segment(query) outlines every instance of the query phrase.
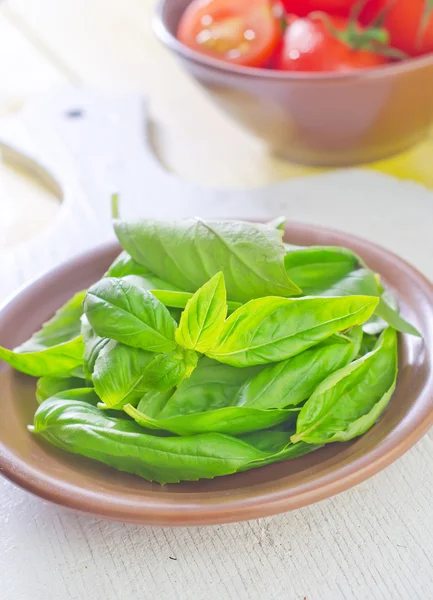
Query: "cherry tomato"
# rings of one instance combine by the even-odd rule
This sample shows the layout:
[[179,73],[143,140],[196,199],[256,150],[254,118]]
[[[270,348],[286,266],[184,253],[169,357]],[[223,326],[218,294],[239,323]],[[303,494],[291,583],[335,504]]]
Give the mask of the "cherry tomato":
[[184,13],[179,24],[177,35],[179,40],[191,49],[233,64],[257,67],[264,66],[273,54],[282,36],[282,25],[277,10],[278,6],[272,0],[193,0]]
[[[340,39],[332,32],[331,27],[340,32],[348,31],[349,20],[338,17],[328,17],[329,22],[311,14],[308,18],[289,17],[284,37],[282,50],[276,62],[276,68],[288,71],[297,71],[312,72],[325,71],[342,72],[375,67],[387,63],[387,57],[365,49],[355,49]],[[358,25],[357,30],[361,35],[364,30]]]
[[[331,15],[345,16],[349,16],[359,2],[359,0],[282,0],[285,9],[288,14],[294,14],[298,16],[307,16],[310,12],[321,11]],[[361,13],[363,14],[369,12],[369,5],[377,3],[377,0],[366,0],[365,4],[362,8]]]
[[412,56],[433,52],[433,11],[431,6],[429,14],[429,4],[428,0],[398,0],[391,2],[382,1],[382,7],[386,8],[384,26],[389,30],[391,45],[396,48]]
[[381,14],[383,9],[384,2],[388,0],[368,0],[361,10],[359,18],[359,22],[363,25],[369,25],[373,23]]

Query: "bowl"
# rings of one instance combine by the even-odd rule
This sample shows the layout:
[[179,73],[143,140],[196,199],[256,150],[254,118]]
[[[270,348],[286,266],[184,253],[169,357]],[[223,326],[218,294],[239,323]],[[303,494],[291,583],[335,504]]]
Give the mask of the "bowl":
[[181,16],[191,0],[159,0],[154,17],[154,30],[159,38],[177,57],[186,71],[196,79],[211,95],[213,99],[248,129],[267,143],[272,153],[300,163],[319,166],[345,166],[371,162],[403,151],[425,138],[433,121],[433,54],[411,59],[377,68],[347,73],[292,73],[273,70],[234,66],[191,50],[176,39],[176,33]]
[[[424,340],[410,336],[400,336],[400,362],[397,389],[388,408],[376,425],[363,436],[348,443],[335,443],[301,458],[215,479],[161,486],[110,468],[101,463],[60,450],[28,432],[27,425],[32,422],[36,406],[34,380],[0,363],[0,385],[2,401],[2,417],[0,421],[0,472],[15,483],[46,500],[101,517],[120,521],[156,525],[197,525],[223,523],[266,516],[302,507],[340,492],[366,479],[385,467],[404,453],[426,432],[433,422],[433,286],[415,269],[393,254],[371,243],[343,233],[303,224],[290,223],[286,229],[285,241],[300,245],[325,244],[347,246],[359,254],[376,271],[382,274],[384,283],[396,293],[403,313],[423,334]],[[13,347],[24,341],[74,293],[99,279],[120,250],[118,243],[111,243],[83,255],[51,271],[23,289],[0,310],[0,345]]]

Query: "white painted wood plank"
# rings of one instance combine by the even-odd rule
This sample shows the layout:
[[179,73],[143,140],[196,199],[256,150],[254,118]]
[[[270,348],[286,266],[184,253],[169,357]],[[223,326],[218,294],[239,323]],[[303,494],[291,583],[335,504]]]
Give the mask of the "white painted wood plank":
[[[65,85],[67,80],[44,55],[40,53],[12,23],[6,18],[4,6],[0,4],[0,82],[0,115],[17,107],[31,94],[40,92],[50,86]],[[5,247],[19,242],[42,230],[56,214],[59,206],[54,195],[18,171],[11,169],[0,163],[0,229],[0,251]]]
[[47,58],[40,54],[34,47],[6,17],[4,6],[0,5],[0,91],[0,114],[12,109],[18,106],[31,95],[52,86],[65,84],[67,80],[50,62]]

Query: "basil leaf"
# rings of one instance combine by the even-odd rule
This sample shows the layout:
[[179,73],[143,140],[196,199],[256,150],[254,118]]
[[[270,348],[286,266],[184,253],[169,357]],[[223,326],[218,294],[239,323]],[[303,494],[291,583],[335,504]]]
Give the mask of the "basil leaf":
[[395,310],[386,302],[384,298],[381,298],[378,306],[376,310],[376,314],[392,327],[398,331],[419,337],[422,337],[421,333],[411,324],[407,321]]
[[55,346],[59,346],[68,342],[79,336],[81,327],[80,318],[83,313],[83,301],[87,291],[81,291],[76,294],[58,310],[50,320],[43,324],[42,328],[38,331],[27,341],[15,349],[15,352],[24,353],[41,351]]
[[0,347],[0,359],[9,364],[14,368],[27,374],[38,377],[48,375],[69,374],[83,363],[83,344],[80,334],[80,318],[83,312],[82,302],[86,292],[82,291],[78,293],[55,313],[53,317],[48,321],[28,340],[13,350]]
[[137,408],[138,413],[133,411],[129,407],[125,407],[126,412],[144,426],[153,429],[160,429],[184,435],[200,433],[201,427],[205,431],[240,433],[256,429],[261,426],[268,427],[292,417],[291,413],[277,411],[273,414],[269,411],[247,411],[233,407],[233,410],[226,410],[234,401],[236,394],[244,382],[259,372],[260,367],[237,369],[204,357],[200,360],[196,369],[189,378],[182,383],[175,392],[167,392],[165,396],[153,394],[147,395],[140,402]]
[[259,449],[266,452],[277,452],[281,450],[281,447],[284,447],[290,439],[292,433],[284,426],[279,425],[270,430],[255,431],[244,435],[239,436],[239,438]]
[[214,432],[235,435],[272,427],[289,419],[293,420],[297,415],[298,409],[286,409],[264,410],[245,407],[227,407],[205,412],[177,416],[166,419],[152,418],[130,405],[126,405],[123,410],[128,414],[140,425],[148,429],[168,431],[183,436]]
[[350,296],[359,294],[369,296],[379,297],[381,293],[377,279],[374,273],[370,270],[366,268],[362,268],[351,272],[345,277],[337,282],[332,286],[326,289],[319,291],[318,295],[329,297],[332,296]]
[[180,322],[181,314],[182,314],[182,310],[178,308],[168,307],[167,308],[170,314],[177,324]]
[[378,299],[366,296],[352,296],[348,297],[291,299],[270,297],[250,301],[237,310],[226,320],[217,344],[207,355],[216,360],[238,367],[242,367],[281,361],[296,355],[320,342],[335,333],[363,323],[370,317],[378,303]]
[[112,264],[105,275],[105,277],[109,277],[122,278],[136,276],[141,278],[141,288],[150,290],[154,288],[159,288],[163,290],[175,290],[179,289],[165,281],[162,280],[156,276],[147,269],[135,261],[127,252],[123,251]]
[[[193,297],[193,293],[168,290],[151,289],[152,294],[166,306],[169,307],[182,309],[186,307],[188,301]],[[228,311],[233,312],[242,305],[242,303],[231,301],[227,301]]]
[[[330,287],[346,276],[355,269],[359,265],[360,259],[352,252],[345,248],[328,246],[297,247],[286,246],[285,266],[288,277],[293,281],[302,289],[303,295],[319,295],[321,291]],[[334,295],[343,295],[338,293]]]
[[86,316],[94,330],[100,337],[107,337],[128,345],[144,349],[153,352],[170,352],[176,347],[174,336],[176,323],[164,305],[160,302],[149,292],[125,280],[113,278],[104,278],[89,289],[84,302],[84,308]]
[[350,363],[358,354],[362,337],[362,329],[358,327],[349,333],[350,338],[345,338],[335,335],[324,342],[293,357],[265,368],[258,374],[246,382],[239,391],[234,401],[236,405],[245,407],[265,409],[295,406],[306,400],[323,380],[337,370]]
[[167,391],[180,384],[183,380],[193,370],[199,357],[194,353],[187,358],[182,352],[174,352],[169,354],[162,354],[158,355],[148,364],[143,373],[143,378],[146,383],[148,388],[158,391]]
[[[63,390],[58,392],[49,398],[47,399],[55,410],[61,410],[63,402],[78,401],[95,407],[99,401],[99,398],[93,388],[89,387],[83,387],[81,388],[75,388],[67,390]],[[47,409],[47,413],[49,413],[51,409]],[[104,412],[105,416],[110,413]],[[45,414],[42,410],[40,414]]]
[[61,377],[63,376],[45,376],[38,379],[36,387],[36,397],[38,404],[40,404],[47,399],[60,393],[67,390],[84,388],[88,387],[92,387],[92,385],[82,378],[71,376]]
[[[49,398],[38,409],[31,430],[59,448],[97,460],[120,470],[138,475],[150,481],[156,481],[163,484],[190,480],[194,481],[204,478],[211,479],[302,455],[318,448],[307,444],[291,444],[288,433],[283,439],[280,432],[267,432],[269,451],[264,451],[241,439],[222,434],[205,434],[183,437],[164,437],[143,433],[142,428],[133,421],[109,416],[87,402],[75,398],[68,400],[63,393],[63,398]],[[272,443],[273,436],[280,443]],[[261,447],[267,447],[262,441]]]
[[149,387],[146,383],[145,370],[155,357],[153,353],[137,348],[130,347],[111,340],[100,351],[94,365],[92,378],[96,393],[107,408],[120,408],[126,404],[137,404]]
[[147,391],[141,399],[137,406],[137,410],[143,413],[152,418],[158,415],[165,406],[172,396],[175,390],[173,389],[160,392],[156,390],[151,390]]
[[[344,278],[328,289],[321,292],[320,295],[325,296],[336,296],[357,295],[359,294],[380,297],[382,292],[381,288],[375,275],[371,270],[364,268],[350,273]],[[389,325],[401,332],[421,337],[419,331],[398,314],[398,307],[392,305],[386,300],[390,297],[385,293],[380,299],[379,303],[371,320],[364,325],[364,330],[368,333],[379,333]]]
[[[202,386],[193,385],[180,386],[178,392],[161,402],[159,411],[153,410],[149,403],[137,407],[125,406],[124,410],[141,425],[149,429],[165,430],[180,435],[191,435],[207,432],[216,432],[237,435],[260,429],[266,429],[294,418],[297,409],[284,410],[288,405],[299,403],[308,398],[320,382],[336,369],[343,366],[352,360],[358,352],[362,336],[361,327],[352,332],[353,340],[340,336],[334,336],[328,344],[324,343],[324,348],[317,347],[306,351],[296,357],[264,369],[254,377],[250,377],[237,394],[225,395],[227,406],[221,407],[222,397],[209,397],[209,388],[206,377]],[[188,389],[195,388],[197,394],[197,386],[202,392],[198,403],[194,402],[194,396],[188,394]],[[226,366],[224,376],[233,371],[250,371],[250,369],[238,369]],[[200,380],[200,365],[195,373],[193,384]],[[205,370],[213,376],[212,371],[205,363]],[[238,378],[236,387],[240,388]],[[148,414],[149,407],[153,414]]]
[[83,366],[85,377],[91,380],[95,364],[99,354],[104,347],[110,342],[110,338],[103,338],[97,335],[90,324],[85,314],[81,316],[81,334],[83,339],[84,345]]
[[144,267],[135,261],[126,251],[122,251],[119,255],[114,261],[106,272],[105,277],[110,277],[121,278],[125,276],[132,275],[145,276],[149,274],[149,270]]
[[363,434],[373,426],[388,404],[396,385],[397,369],[397,337],[395,329],[388,328],[382,334],[372,352],[369,353],[331,375],[321,383],[302,408],[297,421],[296,433],[292,438],[293,443],[301,441],[321,444],[337,441],[344,442]]
[[[236,395],[243,384],[258,373],[262,367],[251,367],[243,369],[238,369],[204,357],[199,360],[197,367],[189,379],[185,380],[168,400],[166,405],[162,406],[157,418],[169,418],[183,414],[198,413],[233,405]],[[148,412],[140,404],[139,409],[154,418],[157,414]]]
[[17,352],[0,347],[0,359],[7,363],[15,369],[32,376],[41,377],[47,375],[65,375],[71,373],[82,364],[83,350],[83,343],[81,337],[77,337],[70,341],[42,350],[35,351]]
[[281,241],[283,232],[260,224],[231,221],[204,221],[197,218],[174,222],[145,220],[133,222],[114,221],[115,232],[121,244],[134,259],[159,277],[183,290],[193,293],[218,272],[223,272],[229,300],[245,301],[267,295],[291,296],[300,294],[300,290],[287,276],[284,266],[284,247]]
[[[366,335],[377,336],[388,327],[388,323],[377,314],[377,308],[375,313],[363,326],[363,330]],[[393,295],[389,290],[384,290],[382,293],[381,299],[393,309],[393,311],[398,313],[399,309],[398,303],[396,299]],[[379,293],[382,291],[379,287]]]
[[176,341],[182,347],[204,353],[210,349],[216,342],[224,324],[225,319],[227,315],[226,292],[224,281],[224,277],[222,273],[218,273],[199,289],[188,302],[182,316],[178,327],[175,334]]
[[364,332],[362,339],[361,345],[359,351],[358,357],[361,357],[370,352],[373,350],[377,342],[377,338],[375,335],[371,335]]

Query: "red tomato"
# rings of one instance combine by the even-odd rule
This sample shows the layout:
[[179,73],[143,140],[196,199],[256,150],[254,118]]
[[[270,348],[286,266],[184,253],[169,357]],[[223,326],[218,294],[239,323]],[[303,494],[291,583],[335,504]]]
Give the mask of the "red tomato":
[[277,14],[276,6],[272,0],[193,0],[184,13],[179,24],[177,35],[181,42],[194,50],[225,61],[234,64],[257,67],[264,66],[273,54],[282,36],[281,22]]
[[[288,71],[297,71],[312,72],[325,71],[342,72],[375,67],[387,62],[387,57],[367,50],[351,48],[348,44],[339,39],[332,33],[328,23],[318,17],[312,15],[308,18],[298,18],[293,16],[288,19],[288,24],[285,32],[282,50],[276,62],[276,68]],[[335,29],[342,32],[348,29],[348,20],[340,17],[329,17],[330,22]],[[359,32],[363,31],[359,25]]]
[[[428,16],[428,0],[397,0],[394,2],[387,2],[382,0],[382,6],[387,7],[384,25],[388,30],[390,35],[390,42],[392,46],[412,56],[433,52],[433,10]],[[424,16],[427,15],[426,23],[423,25]]]
[[[310,12],[320,11],[325,12],[331,15],[345,16],[349,16],[351,12],[358,3],[359,5],[359,0],[282,0],[284,7],[289,14],[294,14],[298,16],[307,16]],[[377,0],[366,0],[365,4],[362,8],[362,14],[369,12],[370,5],[377,3]]]

